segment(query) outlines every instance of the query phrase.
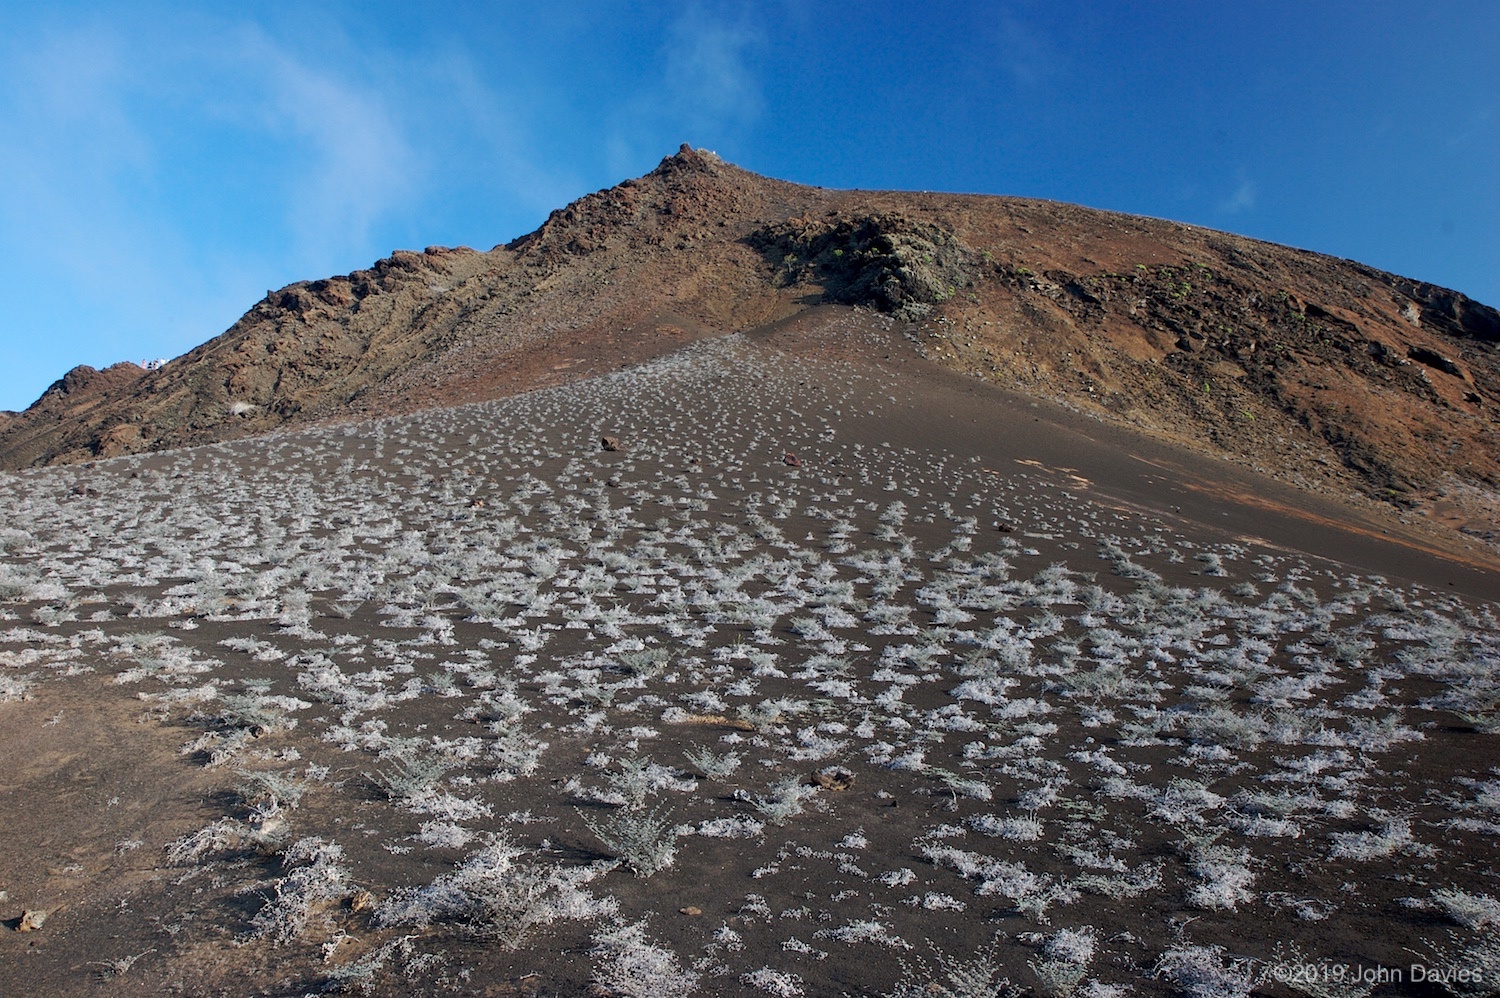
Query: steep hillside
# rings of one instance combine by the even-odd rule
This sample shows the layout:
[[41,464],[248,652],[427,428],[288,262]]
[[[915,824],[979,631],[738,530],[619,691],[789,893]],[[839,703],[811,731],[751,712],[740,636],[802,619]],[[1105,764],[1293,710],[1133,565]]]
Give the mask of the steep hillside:
[[122,367],[71,372],[25,412],[0,422],[0,465],[11,468],[71,462],[259,434],[290,424],[391,413],[510,394],[615,368],[701,337],[756,329],[825,302],[872,308],[897,315],[891,362],[912,354],[1263,468],[1301,485],[1423,507],[1479,532],[1500,471],[1495,412],[1500,403],[1500,314],[1462,295],[1337,259],[1192,227],[1046,202],[986,196],[821,190],[760,177],[685,146],[651,173],[557,210],[538,231],[486,252],[450,248],[396,253],[367,271],[294,285],[268,295],[227,332],[152,373]]
[[[649,363],[517,397],[227,444],[0,476],[0,822],[0,995],[713,996],[1277,996],[1308,967],[1494,968],[1500,949],[1500,781],[1494,769],[1500,726],[1500,571],[1428,551],[1346,509],[1238,469],[922,363],[876,367],[895,319],[828,304],[753,333],[706,338]],[[814,337],[846,356],[808,355]]]

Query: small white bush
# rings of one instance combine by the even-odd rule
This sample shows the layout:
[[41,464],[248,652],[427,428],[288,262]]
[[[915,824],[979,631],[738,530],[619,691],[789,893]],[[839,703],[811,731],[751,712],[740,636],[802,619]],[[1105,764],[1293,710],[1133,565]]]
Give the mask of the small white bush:
[[912,945],[890,931],[889,927],[875,920],[852,920],[840,927],[820,930],[814,933],[815,938],[827,938],[847,943],[870,943],[890,948],[910,949]]
[[757,811],[775,825],[783,825],[791,817],[803,813],[807,802],[817,797],[818,789],[803,782],[795,776],[787,776],[772,786],[767,794],[750,798],[751,802]]
[[686,759],[709,779],[721,780],[736,772],[741,762],[741,754],[732,751],[721,754],[716,754],[705,747],[685,752]]
[[992,943],[964,961],[940,952],[936,955],[936,969],[925,974],[919,974],[907,965],[902,978],[887,998],[1007,998],[1015,993],[1010,981],[1003,975],[1004,965]]
[[1345,832],[1332,834],[1333,845],[1329,853],[1329,859],[1350,859],[1361,862],[1385,858],[1413,845],[1414,841],[1409,820],[1398,816],[1385,821],[1377,831]]
[[1500,928],[1500,900],[1488,895],[1473,894],[1457,889],[1445,889],[1432,892],[1433,897],[1451,919],[1466,928],[1475,931]]
[[1180,946],[1163,953],[1152,972],[1154,976],[1166,979],[1187,998],[1248,998],[1259,979],[1253,964],[1249,959],[1226,958],[1224,948],[1217,946]]
[[1250,856],[1248,849],[1231,847],[1212,842],[1210,837],[1189,841],[1184,848],[1192,874],[1200,881],[1188,890],[1187,901],[1194,906],[1208,910],[1236,910],[1239,904],[1253,900],[1255,894],[1248,889],[1255,879],[1255,873],[1249,868]]
[[663,806],[651,809],[617,808],[598,820],[585,814],[582,821],[611,854],[626,863],[638,877],[647,877],[672,865],[676,855],[676,842],[679,830]]
[[594,982],[612,993],[632,998],[661,998],[666,995],[685,996],[696,991],[700,976],[698,972],[682,966],[676,954],[651,942],[645,932],[645,919],[633,924],[617,924],[594,933],[592,953],[599,959],[593,975]]
[[266,937],[279,944],[291,942],[301,935],[314,915],[319,909],[337,902],[351,893],[350,874],[343,864],[344,854],[340,846],[317,837],[307,837],[290,846],[283,857],[284,865],[296,868],[274,883],[265,904],[252,920],[251,936]]
[[780,998],[799,998],[806,993],[801,978],[794,973],[779,971],[769,967],[762,968],[741,975],[740,982]]
[[467,857],[458,868],[426,885],[396,892],[378,910],[376,920],[380,925],[425,927],[435,923],[456,923],[473,935],[494,940],[510,950],[519,947],[537,928],[562,920],[592,919],[616,910],[614,899],[596,899],[581,888],[600,871],[590,868],[570,870],[554,865],[529,861],[528,853],[502,837]]

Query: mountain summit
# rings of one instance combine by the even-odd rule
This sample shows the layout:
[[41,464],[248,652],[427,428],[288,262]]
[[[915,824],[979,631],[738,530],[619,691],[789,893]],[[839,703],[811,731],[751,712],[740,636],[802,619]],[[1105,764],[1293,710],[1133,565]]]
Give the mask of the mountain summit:
[[12,463],[76,462],[0,476],[0,814],[11,847],[0,854],[0,993],[144,994],[607,995],[1245,994],[1334,959],[1462,993],[1498,961],[1500,552],[1410,514],[1417,508],[1480,532],[1494,477],[1495,313],[1460,296],[1344,262],[1168,223],[1008,198],[825,191],[764,179],[686,147],[647,176],[578,200],[530,234],[487,252],[435,249],[270,294],[224,335],[160,369],[75,370],[2,433]]
[[[509,395],[604,372],[657,356],[693,339],[770,327],[821,305],[851,306],[892,315],[892,363],[917,355],[939,365],[1246,463],[1308,487],[1453,512],[1465,523],[1490,505],[1500,474],[1495,415],[1500,404],[1500,313],[1459,293],[1330,257],[1185,225],[1050,202],[994,196],[828,190],[764,178],[685,145],[649,173],[556,210],[536,231],[484,252],[465,248],[398,251],[364,271],[291,285],[268,294],[227,331],[153,372],[127,366],[70,371],[25,412],[0,418],[0,466],[12,468],[83,461],[261,434],[287,425],[375,416]],[[804,348],[818,348],[816,332],[803,332]]]

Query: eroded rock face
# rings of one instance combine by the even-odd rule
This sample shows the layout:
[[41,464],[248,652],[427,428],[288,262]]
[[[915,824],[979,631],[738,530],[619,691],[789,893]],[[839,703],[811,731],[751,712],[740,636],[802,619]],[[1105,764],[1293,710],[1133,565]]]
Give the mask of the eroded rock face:
[[901,213],[878,213],[849,216],[833,212],[821,218],[796,217],[755,231],[747,241],[765,255],[784,283],[791,284],[810,282],[822,285],[827,301],[869,306],[915,319],[974,283],[977,254],[941,226],[914,220]]
[[891,356],[911,354],[1033,394],[1057,399],[1179,442],[1262,466],[1301,484],[1348,493],[1350,486],[1398,503],[1452,481],[1492,491],[1500,482],[1500,313],[1460,294],[1337,259],[1187,226],[1040,201],[997,197],[827,190],[770,180],[686,146],[647,175],[576,200],[531,233],[488,251],[438,248],[395,253],[364,271],[289,285],[255,304],[230,330],[154,372],[128,365],[71,371],[24,413],[0,417],[0,466],[12,468],[99,458],[254,435],[292,424],[383,415],[510,394],[611,371],[710,335],[787,326],[810,307],[838,302],[897,316]]
[[1489,343],[1500,342],[1500,312],[1472,300],[1460,293],[1423,282],[1415,282],[1400,278],[1392,278],[1392,286],[1415,307],[1414,322],[1451,336]]
[[103,433],[92,449],[96,457],[109,458],[137,452],[141,450],[142,438],[139,425],[123,424],[111,428]]
[[74,402],[92,395],[104,393],[132,383],[145,373],[143,368],[131,363],[118,363],[102,371],[87,365],[80,365],[70,370],[46,390],[39,401],[60,400]]

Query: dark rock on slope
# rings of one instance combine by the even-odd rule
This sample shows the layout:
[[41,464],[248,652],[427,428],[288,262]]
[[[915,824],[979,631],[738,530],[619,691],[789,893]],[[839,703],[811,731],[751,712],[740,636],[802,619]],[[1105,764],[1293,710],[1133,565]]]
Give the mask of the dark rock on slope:
[[828,302],[879,309],[900,318],[892,355],[913,349],[940,364],[1251,464],[1302,485],[1345,495],[1352,489],[1401,505],[1448,503],[1458,524],[1493,504],[1500,468],[1496,420],[1500,405],[1500,313],[1457,293],[1329,257],[1179,224],[1039,201],[985,196],[823,190],[760,177],[685,146],[648,175],[585,197],[553,213],[538,230],[487,252],[456,248],[396,253],[363,272],[293,285],[268,295],[226,332],[156,371],[76,369],[24,413],[0,419],[0,467],[19,468],[244,437],[291,424],[377,415],[510,394],[617,368],[699,337],[759,328]]

